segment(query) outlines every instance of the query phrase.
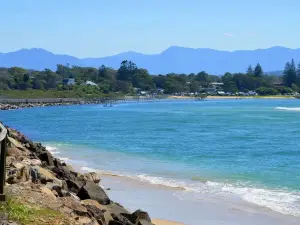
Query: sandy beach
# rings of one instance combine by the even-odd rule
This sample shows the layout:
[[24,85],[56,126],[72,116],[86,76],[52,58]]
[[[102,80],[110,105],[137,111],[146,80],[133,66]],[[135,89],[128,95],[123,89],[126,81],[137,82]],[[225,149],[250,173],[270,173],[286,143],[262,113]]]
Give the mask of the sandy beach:
[[173,222],[165,220],[157,219],[153,219],[152,222],[156,225],[183,225],[185,224],[174,222]]
[[[292,99],[295,97],[291,96],[207,96],[206,99]],[[172,99],[196,99],[195,97],[187,96],[170,96],[167,98]]]

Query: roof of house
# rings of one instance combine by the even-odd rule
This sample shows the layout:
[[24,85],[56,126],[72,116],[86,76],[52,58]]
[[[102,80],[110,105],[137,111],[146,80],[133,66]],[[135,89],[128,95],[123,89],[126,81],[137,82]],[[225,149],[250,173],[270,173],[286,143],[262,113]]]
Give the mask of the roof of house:
[[97,84],[91,81],[86,81],[85,83],[86,85],[99,86]]

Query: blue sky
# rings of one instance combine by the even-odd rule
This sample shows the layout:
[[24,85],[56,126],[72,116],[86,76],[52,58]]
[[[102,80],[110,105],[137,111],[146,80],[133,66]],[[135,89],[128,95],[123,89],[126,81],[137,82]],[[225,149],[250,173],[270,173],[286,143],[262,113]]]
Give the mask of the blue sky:
[[222,50],[230,50],[267,48],[273,46],[283,46],[293,48],[300,48],[300,31],[299,27],[300,15],[300,0],[294,0],[149,0],[23,0],[0,0],[0,52],[9,52],[24,48],[43,48],[52,52],[68,54],[79,57],[97,57],[111,55],[128,51],[134,51],[151,54],[160,52],[171,46],[179,46],[197,48],[210,48]]

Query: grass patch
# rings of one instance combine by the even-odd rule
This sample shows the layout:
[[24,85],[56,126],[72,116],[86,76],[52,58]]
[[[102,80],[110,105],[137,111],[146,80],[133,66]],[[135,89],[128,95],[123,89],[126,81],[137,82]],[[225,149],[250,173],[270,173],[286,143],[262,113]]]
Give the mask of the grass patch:
[[9,198],[6,203],[1,203],[0,206],[0,212],[3,213],[7,213],[8,215],[9,220],[11,220],[19,223],[25,225],[33,225],[31,224],[40,225],[47,224],[51,225],[60,224],[63,222],[63,224],[69,224],[67,220],[63,214],[57,211],[45,208],[40,208],[26,204],[12,198]]

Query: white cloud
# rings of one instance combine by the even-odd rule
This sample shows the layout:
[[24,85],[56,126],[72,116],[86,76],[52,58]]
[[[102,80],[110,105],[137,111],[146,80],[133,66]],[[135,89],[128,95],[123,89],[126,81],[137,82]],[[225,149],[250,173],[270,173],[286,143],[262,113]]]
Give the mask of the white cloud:
[[228,32],[227,32],[223,34],[225,35],[223,36],[230,37],[235,37],[235,34]]

